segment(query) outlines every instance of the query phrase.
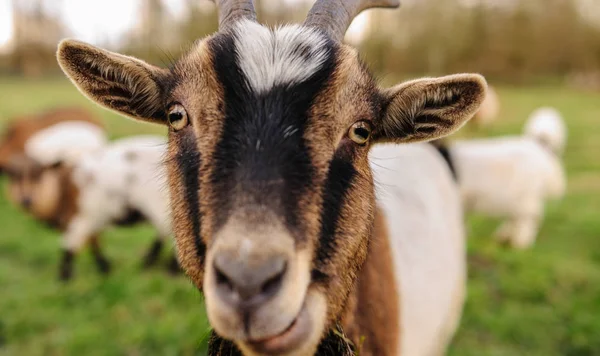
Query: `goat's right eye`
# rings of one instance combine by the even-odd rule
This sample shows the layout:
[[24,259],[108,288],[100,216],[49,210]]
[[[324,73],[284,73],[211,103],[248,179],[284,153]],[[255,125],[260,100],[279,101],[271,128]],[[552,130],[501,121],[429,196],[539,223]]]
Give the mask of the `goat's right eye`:
[[168,121],[170,126],[173,130],[178,131],[184,128],[188,125],[189,121],[188,116],[186,111],[181,104],[174,104],[169,107],[168,113]]

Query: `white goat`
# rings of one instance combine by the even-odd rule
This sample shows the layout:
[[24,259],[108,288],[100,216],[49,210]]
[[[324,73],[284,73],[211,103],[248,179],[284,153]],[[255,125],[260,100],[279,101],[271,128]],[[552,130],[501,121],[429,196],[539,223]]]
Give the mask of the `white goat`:
[[523,249],[529,247],[534,243],[543,214],[545,199],[563,197],[565,190],[566,180],[560,156],[564,148],[566,137],[566,129],[560,114],[555,109],[541,108],[531,114],[525,126],[523,135],[458,141],[451,143],[448,149],[451,162],[455,169],[466,210],[506,219],[496,232],[498,239],[503,242],[509,242],[514,248]]
[[[146,258],[146,265],[154,263],[166,238],[171,235],[171,225],[167,190],[163,188],[164,171],[162,161],[166,148],[166,141],[163,137],[153,136],[139,136],[122,139],[105,145],[93,145],[95,132],[84,127],[80,124],[75,127],[72,123],[70,127],[51,128],[40,132],[30,139],[25,148],[27,156],[47,167],[51,167],[63,162],[68,173],[63,175],[62,184],[66,186],[71,185],[76,189],[76,194],[69,195],[74,212],[67,217],[64,227],[63,247],[65,251],[60,272],[62,279],[69,279],[72,273],[72,262],[74,254],[110,225],[130,224],[142,220],[148,220],[158,232],[158,237]],[[108,264],[97,247],[95,253],[100,269],[104,272],[108,272]]]

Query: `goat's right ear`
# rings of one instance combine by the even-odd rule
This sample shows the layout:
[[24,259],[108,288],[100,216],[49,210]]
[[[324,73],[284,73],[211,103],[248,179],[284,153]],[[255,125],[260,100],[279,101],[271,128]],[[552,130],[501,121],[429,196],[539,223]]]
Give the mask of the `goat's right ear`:
[[62,70],[82,93],[93,101],[104,107],[132,118],[162,124],[166,124],[164,96],[164,88],[161,84],[161,80],[167,77],[168,71],[151,65],[137,59],[111,52],[74,40],[64,40],[59,44],[57,54],[58,62]]

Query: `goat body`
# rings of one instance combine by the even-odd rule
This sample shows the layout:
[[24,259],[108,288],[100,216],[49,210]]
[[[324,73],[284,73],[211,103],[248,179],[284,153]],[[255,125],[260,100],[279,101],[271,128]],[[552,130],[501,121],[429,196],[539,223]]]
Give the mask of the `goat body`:
[[[162,161],[165,149],[165,141],[163,137],[149,136],[139,136],[118,140],[112,143],[91,148],[90,142],[94,142],[92,131],[85,135],[81,132],[84,128],[80,125],[63,126],[59,127],[52,127],[40,132],[29,141],[26,150],[29,157],[48,166],[63,162],[58,168],[47,168],[60,176],[60,186],[54,189],[70,191],[62,194],[65,199],[55,206],[55,212],[51,220],[58,221],[57,226],[64,231],[63,246],[65,252],[61,269],[61,277],[65,279],[71,277],[73,256],[87,243],[96,239],[99,234],[110,225],[124,225],[148,220],[155,228],[159,234],[146,259],[146,264],[153,264],[164,241],[171,233],[167,193],[162,187],[163,170]],[[79,150],[73,148],[75,138],[82,139]],[[99,246],[95,242],[96,254],[100,254]]]
[[[372,148],[371,163],[376,184],[377,202],[383,216],[384,229],[391,253],[394,279],[376,281],[389,288],[382,288],[379,294],[392,293],[395,284],[398,303],[397,348],[398,355],[440,355],[444,353],[459,322],[465,295],[466,277],[465,238],[460,197],[449,171],[442,160],[431,146],[426,144],[405,145],[379,145]],[[367,257],[365,268],[380,256]],[[365,317],[369,318],[377,314],[377,310],[371,310]],[[368,293],[372,285],[361,285]],[[376,239],[371,242],[371,250],[374,244],[379,243]],[[386,329],[379,329],[379,333],[386,334]],[[382,298],[372,294],[369,298]],[[368,300],[360,301],[368,305]],[[378,313],[388,313],[385,309]],[[392,353],[372,353],[376,355]]]
[[94,152],[83,158],[74,166],[72,177],[74,182],[79,189],[78,212],[69,226],[65,236],[65,248],[76,251],[81,248],[87,237],[116,222],[124,220],[133,211],[138,212],[152,223],[162,238],[169,236],[171,231],[168,207],[168,196],[162,181],[163,177],[162,160],[165,148],[165,141],[162,137],[144,136],[128,138],[116,141],[99,151]]
[[[82,92],[101,105],[128,117],[169,126],[167,169],[175,236],[181,265],[197,288],[203,291],[208,318],[217,335],[234,343],[211,339],[211,352],[233,353],[235,348],[248,356],[269,354],[284,356],[322,354],[348,351],[339,338],[331,339],[342,323],[361,353],[375,355],[422,355],[443,353],[458,320],[464,295],[464,253],[460,199],[448,169],[430,146],[376,146],[388,143],[410,144],[437,139],[456,131],[475,114],[485,95],[487,84],[482,76],[469,74],[411,80],[388,89],[380,87],[356,51],[340,41],[355,15],[370,7],[398,7],[399,0],[317,0],[303,25],[288,25],[271,29],[257,23],[252,0],[218,0],[219,32],[200,41],[168,70],[76,41],[65,40],[59,45],[58,60],[62,69]],[[385,159],[369,161],[371,147]],[[375,181],[384,187],[376,194]],[[359,343],[365,334],[365,346]]]
[[[515,248],[526,248],[534,243],[539,224],[543,216],[544,202],[549,199],[557,199],[564,195],[566,183],[565,175],[561,159],[555,151],[561,151],[564,144],[564,132],[560,125],[545,124],[547,117],[540,117],[534,114],[525,125],[525,135],[457,141],[452,143],[448,147],[451,159],[455,167],[462,196],[467,211],[479,213],[508,220],[497,230],[497,237],[504,242],[510,242]],[[549,128],[558,128],[559,132]]]

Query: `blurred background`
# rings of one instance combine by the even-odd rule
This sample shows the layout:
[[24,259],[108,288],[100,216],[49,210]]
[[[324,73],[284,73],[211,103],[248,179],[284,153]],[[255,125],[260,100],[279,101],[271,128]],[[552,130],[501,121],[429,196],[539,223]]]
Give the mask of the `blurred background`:
[[[498,93],[500,111],[493,123],[475,128],[464,127],[456,137],[483,137],[519,134],[528,115],[539,106],[553,106],[563,114],[569,134],[564,160],[568,179],[567,195],[561,201],[548,203],[535,247],[521,252],[502,247],[491,237],[499,221],[481,216],[468,216],[469,293],[461,325],[449,355],[600,355],[600,124],[600,0],[404,0],[400,11],[371,11],[358,17],[348,33],[347,41],[358,47],[366,61],[387,86],[408,78],[464,72],[481,72]],[[173,277],[161,270],[142,271],[138,262],[154,233],[150,227],[116,228],[105,232],[103,246],[115,269],[109,277],[97,276],[92,259],[85,253],[77,260],[76,277],[70,284],[57,283],[55,270],[59,262],[60,233],[43,226],[0,195],[0,355],[204,355],[208,328],[200,295],[183,276]],[[81,106],[101,118],[112,139],[142,133],[166,134],[163,128],[122,119],[91,104],[63,77],[54,57],[58,40],[69,36],[166,67],[196,40],[217,30],[217,18],[213,3],[202,0],[0,0],[0,132],[15,118],[62,106]],[[313,1],[291,0],[255,0],[261,22],[273,24],[302,20]]]

